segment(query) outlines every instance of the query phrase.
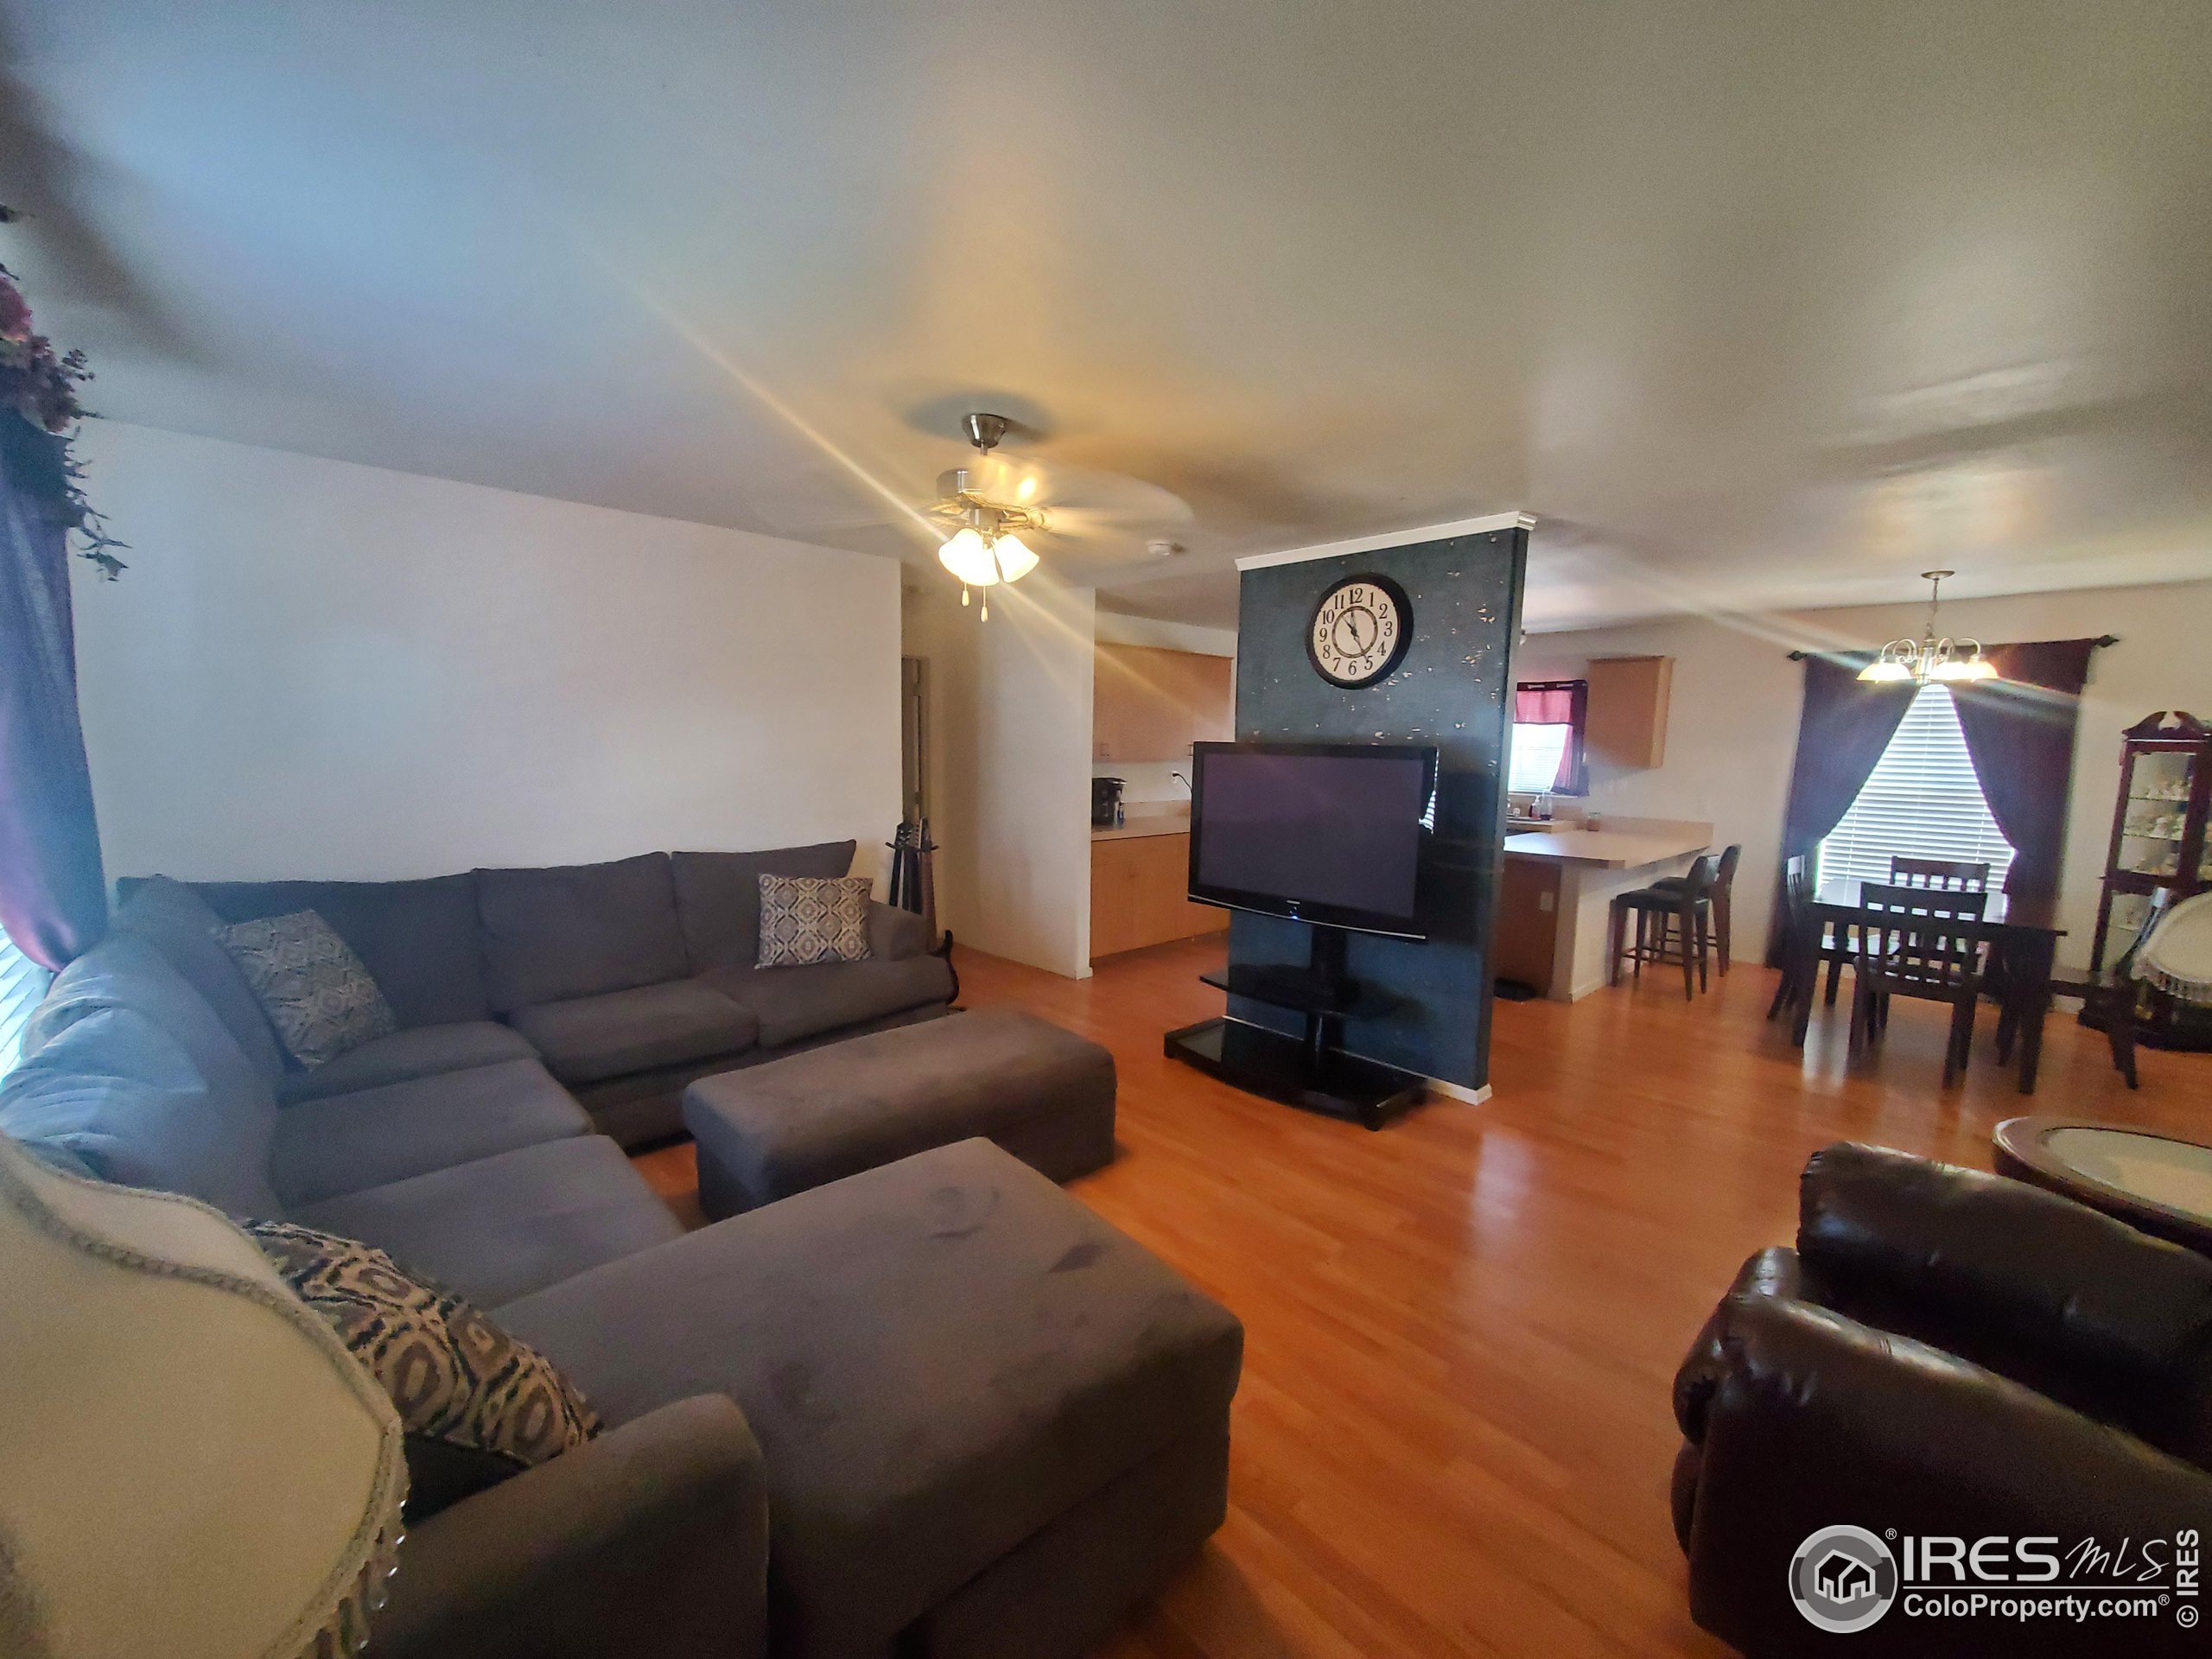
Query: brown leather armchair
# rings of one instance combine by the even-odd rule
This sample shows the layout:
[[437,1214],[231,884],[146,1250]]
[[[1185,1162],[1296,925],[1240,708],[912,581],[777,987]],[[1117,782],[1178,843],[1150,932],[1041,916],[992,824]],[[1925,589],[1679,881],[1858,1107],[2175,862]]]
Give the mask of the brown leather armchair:
[[[1753,1658],[1838,1649],[1860,1656],[2199,1654],[2212,1650],[2212,1635],[2192,1622],[2205,1592],[2184,1597],[2171,1544],[2161,1551],[2170,1601],[2155,1617],[2070,1621],[1908,1617],[1899,1606],[1847,1638],[1817,1630],[1792,1601],[1789,1573],[1800,1545],[1820,1529],[1849,1523],[1889,1539],[2056,1537],[2061,1554],[2075,1542],[2212,1534],[2212,1262],[2025,1184],[1872,1147],[1843,1143],[1815,1154],[1802,1173],[1798,1243],[1753,1255],[1697,1338],[1675,1379],[1675,1408],[1684,1438],[1672,1495],[1695,1622]],[[1946,1564],[1933,1587],[1960,1573],[1965,1592],[2031,1593],[2031,1583],[1986,1581]]]

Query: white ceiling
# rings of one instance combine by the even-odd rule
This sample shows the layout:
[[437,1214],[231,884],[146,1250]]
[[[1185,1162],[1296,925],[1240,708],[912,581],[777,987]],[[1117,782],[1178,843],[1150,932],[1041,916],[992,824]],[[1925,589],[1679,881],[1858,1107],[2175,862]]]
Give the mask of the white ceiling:
[[1531,623],[1553,627],[1691,606],[1740,608],[1918,597],[1927,565],[1955,565],[1961,595],[2212,575],[2212,8],[2201,0],[1776,4],[1170,0],[0,0],[0,198],[38,215],[0,237],[50,333],[92,353],[97,407],[122,419],[923,559],[929,542],[900,512],[958,453],[950,423],[971,402],[1028,420],[1038,454],[1149,478],[1193,504],[1179,558],[1095,569],[1111,607],[1214,623],[1233,620],[1234,556],[1520,507],[1539,515]]

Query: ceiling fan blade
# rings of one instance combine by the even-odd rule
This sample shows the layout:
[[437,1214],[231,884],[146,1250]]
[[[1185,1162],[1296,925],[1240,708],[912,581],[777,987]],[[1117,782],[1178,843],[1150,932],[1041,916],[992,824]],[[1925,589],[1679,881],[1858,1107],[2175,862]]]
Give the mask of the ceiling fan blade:
[[1086,558],[1145,557],[1147,543],[1157,536],[1160,520],[1151,518],[1140,524],[1126,522],[1087,508],[1053,509],[1047,514],[1045,534],[1050,540],[1082,552]]
[[966,461],[971,489],[992,501],[1011,505],[1043,508],[1054,519],[1065,513],[1078,513],[1094,529],[1109,524],[1134,528],[1190,522],[1193,515],[1188,503],[1164,488],[1124,475],[995,452]]

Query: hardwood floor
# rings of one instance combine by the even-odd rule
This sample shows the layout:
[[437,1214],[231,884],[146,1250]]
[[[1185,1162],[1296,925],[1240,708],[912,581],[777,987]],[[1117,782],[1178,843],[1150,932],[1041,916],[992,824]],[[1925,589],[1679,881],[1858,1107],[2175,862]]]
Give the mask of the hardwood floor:
[[[1574,1004],[1499,1004],[1490,1103],[1433,1102],[1378,1135],[1255,1100],[1162,1057],[1162,1032],[1221,1012],[1221,997],[1195,979],[1224,954],[1217,939],[1128,954],[1079,983],[969,952],[959,957],[966,1005],[1017,1003],[1110,1046],[1119,1065],[1121,1158],[1070,1189],[1239,1313],[1249,1332],[1243,1382],[1235,1410],[1230,1515],[1198,1560],[1103,1649],[1103,1659],[1258,1659],[1276,1655],[1710,1656],[1727,1651],[1690,1624],[1665,1496],[1675,1443],[1668,1389],[1682,1351],[1743,1256],[1794,1232],[1795,1177],[1809,1152],[1839,1138],[1867,1140],[1986,1168],[1993,1124],[2031,1109],[2200,1131],[2212,1090],[2212,1057],[2146,1053],[2142,1092],[2131,1096],[2112,1071],[2101,1038],[2054,1015],[2038,1096],[2027,1103],[1989,1058],[1986,1019],[1967,1084],[1939,1095],[1945,1008],[1899,1002],[1884,1052],[1868,1071],[1847,1070],[1845,1004],[1818,1019],[1802,1055],[1762,1018],[1774,976],[1744,965],[1691,1005],[1664,976]],[[688,1145],[640,1160],[661,1191],[683,1200],[694,1182]]]

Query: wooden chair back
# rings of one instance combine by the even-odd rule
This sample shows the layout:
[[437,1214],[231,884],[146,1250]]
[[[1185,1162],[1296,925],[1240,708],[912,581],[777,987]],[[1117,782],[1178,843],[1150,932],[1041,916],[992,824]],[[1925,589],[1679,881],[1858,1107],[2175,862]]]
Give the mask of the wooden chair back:
[[1891,883],[1915,887],[1955,890],[1987,890],[1991,867],[1986,861],[1955,861],[1895,855],[1891,860]]
[[1989,896],[1986,890],[1929,888],[1903,885],[1867,883],[1861,888],[1861,969],[1878,975],[1885,991],[1946,1001],[1974,993],[1981,979],[1986,930],[1982,925]]

